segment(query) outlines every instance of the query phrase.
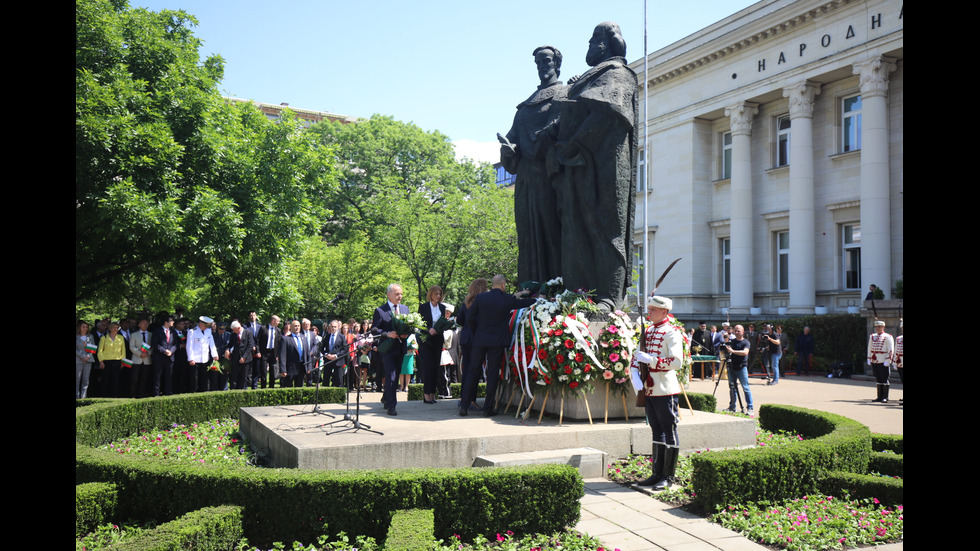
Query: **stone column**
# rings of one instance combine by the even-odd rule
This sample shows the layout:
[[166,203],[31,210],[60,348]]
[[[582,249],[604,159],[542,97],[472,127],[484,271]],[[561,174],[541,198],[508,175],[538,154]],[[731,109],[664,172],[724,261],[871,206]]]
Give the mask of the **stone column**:
[[805,80],[784,88],[783,96],[789,98],[790,120],[790,150],[789,267],[788,271],[790,292],[788,314],[813,314],[815,305],[815,237],[813,145],[812,115],[815,95],[820,92],[819,84],[812,84]]
[[758,104],[747,102],[740,102],[727,108],[724,114],[730,118],[732,138],[732,170],[730,183],[731,191],[731,280],[730,313],[747,313],[754,303],[753,282],[754,263],[753,258],[754,237],[752,223],[753,214],[752,199],[751,130],[752,119],[758,112]]
[[860,76],[861,104],[861,182],[860,186],[861,246],[861,275],[862,293],[872,282],[883,290],[887,299],[893,283],[891,271],[890,181],[889,170],[889,139],[887,121],[887,100],[888,74],[897,68],[893,59],[885,56],[877,56],[853,65],[853,72]]

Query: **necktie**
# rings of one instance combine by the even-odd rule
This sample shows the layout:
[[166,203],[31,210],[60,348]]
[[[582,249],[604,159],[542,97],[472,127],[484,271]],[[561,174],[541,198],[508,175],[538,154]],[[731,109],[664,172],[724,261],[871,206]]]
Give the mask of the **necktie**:
[[303,351],[302,345],[302,341],[300,340],[298,335],[293,335],[296,340],[297,349],[300,357],[302,357]]

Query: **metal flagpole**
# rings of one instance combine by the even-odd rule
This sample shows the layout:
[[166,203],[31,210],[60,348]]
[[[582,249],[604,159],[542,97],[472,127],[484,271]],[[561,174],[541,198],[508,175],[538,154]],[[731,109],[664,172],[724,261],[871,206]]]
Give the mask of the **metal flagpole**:
[[[643,9],[644,15],[644,71],[643,84],[644,102],[644,122],[643,126],[644,136],[644,163],[643,170],[644,174],[643,199],[643,253],[644,267],[643,271],[644,289],[647,288],[648,275],[650,266],[649,251],[648,190],[648,186],[650,186],[649,169],[651,162],[651,157],[649,149],[648,114],[648,101],[649,95],[647,87],[649,82],[648,71],[647,14],[647,0],[645,0]],[[645,316],[649,292],[644,294],[640,315]]]

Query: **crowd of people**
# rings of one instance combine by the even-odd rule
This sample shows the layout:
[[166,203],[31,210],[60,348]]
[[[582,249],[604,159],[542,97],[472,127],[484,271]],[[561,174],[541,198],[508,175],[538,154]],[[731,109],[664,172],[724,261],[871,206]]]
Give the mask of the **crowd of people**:
[[[90,397],[125,397],[136,398],[217,390],[266,388],[322,385],[381,392],[384,370],[370,319],[341,321],[337,319],[318,325],[305,318],[282,323],[277,314],[262,322],[253,310],[246,319],[217,322],[205,315],[193,320],[180,314],[160,313],[154,316],[76,322],[76,399]],[[426,401],[434,400],[436,395],[449,396],[449,384],[461,381],[459,328],[430,337],[421,345],[402,350],[400,373],[404,380],[398,391],[407,391],[407,384],[420,380],[426,383]],[[442,291],[436,287],[438,310],[443,317],[453,318],[453,306],[441,302]]]

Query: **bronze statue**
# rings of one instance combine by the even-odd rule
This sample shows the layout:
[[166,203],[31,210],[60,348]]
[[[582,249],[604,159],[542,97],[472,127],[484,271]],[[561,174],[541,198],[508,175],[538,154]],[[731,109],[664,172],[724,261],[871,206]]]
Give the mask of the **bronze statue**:
[[597,26],[590,41],[586,61],[591,68],[582,75],[569,80],[566,95],[554,100],[559,122],[550,126],[547,133],[554,135],[557,126],[556,154],[562,170],[558,195],[561,213],[561,274],[567,289],[586,289],[592,291],[597,303],[603,310],[621,308],[632,277],[632,242],[637,162],[638,81],[635,72],[626,65],[626,44],[616,22],[604,22]]
[[515,192],[515,215],[518,239],[518,281],[546,281],[561,275],[561,222],[559,202],[556,190],[558,172],[553,149],[553,137],[540,131],[555,121],[555,111],[552,107],[554,101],[564,97],[565,88],[559,78],[562,56],[560,51],[552,46],[542,46],[532,51],[537,66],[540,84],[535,92],[518,106],[511,130],[503,137],[499,135],[501,162],[505,169],[516,175]]

